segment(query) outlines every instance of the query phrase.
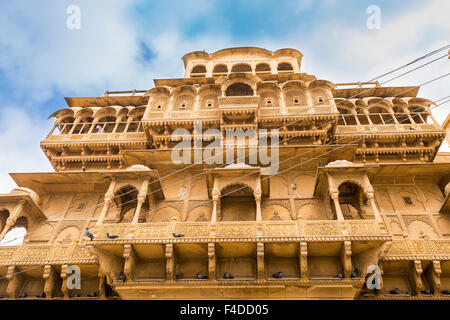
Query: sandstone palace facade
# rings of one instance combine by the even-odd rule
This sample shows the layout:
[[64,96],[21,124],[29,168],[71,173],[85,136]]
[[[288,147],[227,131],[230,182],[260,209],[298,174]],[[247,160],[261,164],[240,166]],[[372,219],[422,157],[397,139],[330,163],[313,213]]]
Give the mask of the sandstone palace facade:
[[[260,47],[227,48],[211,54],[201,50],[184,55],[185,78],[154,80],[155,87],[148,90],[106,92],[103,96],[66,98],[68,107],[53,113],[55,125],[41,143],[41,148],[54,168],[54,172],[11,174],[18,187],[7,194],[0,194],[0,240],[12,229],[23,226],[28,230],[22,246],[0,246],[0,294],[1,298],[99,299],[450,299],[450,154],[437,152],[447,133],[431,114],[434,102],[418,96],[419,86],[402,87],[382,86],[377,83],[335,83],[301,72],[302,53],[294,49],[281,49],[273,52]],[[174,149],[182,140],[193,146],[187,154],[192,162],[173,162]],[[224,140],[225,134],[231,130],[256,133],[258,139]],[[261,141],[267,141],[269,162],[258,157],[256,163],[249,163],[250,154],[258,153]],[[74,266],[80,269],[81,288],[73,287]],[[213,141],[218,144],[211,154],[217,162],[208,161],[205,150]],[[366,279],[372,275],[380,287],[376,290],[367,287]],[[226,161],[225,146],[232,150],[233,164]],[[86,227],[94,235],[92,240],[86,236]],[[195,151],[202,157],[195,161]]]

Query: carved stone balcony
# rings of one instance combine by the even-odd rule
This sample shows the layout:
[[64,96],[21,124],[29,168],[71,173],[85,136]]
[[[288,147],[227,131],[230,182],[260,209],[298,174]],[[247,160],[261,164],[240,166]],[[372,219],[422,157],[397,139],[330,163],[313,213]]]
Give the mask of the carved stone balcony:
[[[97,235],[94,242],[109,243],[156,243],[179,242],[209,242],[212,238],[218,241],[238,241],[246,239],[246,241],[258,241],[262,238],[266,241],[313,241],[327,241],[347,239],[364,240],[387,240],[391,237],[380,228],[376,220],[347,220],[342,222],[335,220],[301,220],[297,221],[264,221],[261,226],[263,231],[261,235],[257,233],[258,223],[254,221],[237,221],[217,222],[214,226],[207,222],[167,222],[132,224],[127,223],[121,224],[104,224],[92,230]],[[106,237],[107,232],[118,235],[117,239],[111,240]],[[175,238],[171,235],[175,232],[184,234],[183,238]],[[215,235],[212,237],[212,229],[215,229]]]
[[93,264],[97,263],[97,259],[93,254],[86,246],[75,243],[70,244],[47,244],[31,245],[9,246],[0,247],[0,265],[8,266],[17,265],[40,265],[45,264],[49,265],[54,264],[65,264],[70,263],[89,264]]
[[231,96],[227,97],[218,97],[219,105],[219,109],[222,111],[235,113],[233,112],[246,113],[255,112],[258,107],[260,98],[259,96]]

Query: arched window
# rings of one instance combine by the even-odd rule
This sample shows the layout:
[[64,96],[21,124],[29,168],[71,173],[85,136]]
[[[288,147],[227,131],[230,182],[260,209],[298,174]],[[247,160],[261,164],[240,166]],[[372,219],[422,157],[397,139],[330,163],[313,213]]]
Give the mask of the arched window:
[[217,64],[219,65],[215,65],[213,70],[213,74],[219,73],[224,74],[228,73],[228,69],[226,65],[222,64]]
[[250,65],[246,64],[235,64],[237,65],[233,65],[231,72],[252,72],[252,69]]
[[399,106],[394,106],[393,109],[395,117],[400,124],[411,124],[410,120],[403,107]]
[[115,192],[115,198],[116,207],[119,211],[117,216],[118,220],[117,222],[131,222],[133,218],[135,210],[137,206],[137,202],[138,192],[136,188],[130,185],[126,185],[121,188]]
[[206,67],[203,65],[198,65],[194,66],[191,72],[191,74],[205,74],[206,72]]
[[257,65],[255,71],[257,72],[266,73],[270,73],[271,71],[270,65],[266,63],[261,63]]
[[[353,183],[349,182],[345,182],[339,186],[339,204],[344,217],[348,219],[362,219],[367,214],[371,214],[371,208],[367,206],[367,196],[364,192],[361,187]],[[333,201],[332,203],[332,208],[335,210]]]
[[100,118],[94,130],[95,133],[108,133],[112,132],[115,126],[116,118],[111,116]]
[[73,117],[66,117],[59,122],[58,129],[61,135],[62,134],[68,134],[72,128],[73,124],[75,120]]
[[338,112],[339,110],[340,116],[338,121],[338,125],[356,125],[357,123],[355,117],[350,110],[346,108],[338,107]]
[[286,62],[282,62],[278,64],[278,66],[277,70],[280,71],[292,71],[293,69],[292,65],[290,63]]
[[422,123],[426,123],[428,114],[424,107],[418,106],[411,106],[407,108],[410,112],[410,114],[415,123],[419,123],[418,124]]
[[251,96],[253,95],[253,91],[250,85],[243,83],[234,83],[227,88],[226,92],[226,96]]
[[369,116],[373,124],[380,125],[391,125],[395,124],[394,120],[390,114],[388,109],[380,106],[376,106],[378,107],[373,107],[369,108]]
[[222,190],[221,194],[223,195],[221,198],[221,221],[256,221],[256,204],[253,192],[249,187],[237,184],[235,185],[231,185]]

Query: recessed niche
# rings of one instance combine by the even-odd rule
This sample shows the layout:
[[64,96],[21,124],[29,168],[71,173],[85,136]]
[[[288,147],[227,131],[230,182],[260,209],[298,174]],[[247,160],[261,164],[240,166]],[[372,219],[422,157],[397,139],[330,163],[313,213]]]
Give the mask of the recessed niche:
[[322,243],[318,242],[316,243],[308,243],[308,267],[309,277],[312,279],[335,279],[338,274],[342,274],[343,270],[340,257],[340,253],[342,248],[342,242],[324,242]]
[[204,276],[208,276],[208,253],[207,244],[190,243],[188,244],[174,244],[175,262],[175,274],[183,274],[183,280],[203,280],[197,278],[197,274]]
[[156,280],[165,280],[166,276],[166,266],[165,249],[163,245],[156,244],[154,245],[149,245],[145,246],[135,245],[134,248],[136,252],[137,258],[136,266],[135,267],[134,280],[138,281],[141,280],[145,280],[149,281]]
[[277,280],[272,275],[282,271],[283,279],[296,279],[300,278],[299,251],[299,243],[265,243],[265,268],[268,279],[272,279]]
[[216,266],[217,279],[224,280],[224,273],[228,273],[232,275],[235,280],[252,280],[256,279],[257,273],[256,269],[257,265],[256,258],[256,243],[223,243],[221,244],[216,244]]

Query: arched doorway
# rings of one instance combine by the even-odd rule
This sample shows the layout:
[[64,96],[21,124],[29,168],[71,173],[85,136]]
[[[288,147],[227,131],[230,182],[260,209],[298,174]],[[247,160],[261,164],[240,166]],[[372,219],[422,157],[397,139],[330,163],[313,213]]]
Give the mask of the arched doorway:
[[239,184],[228,186],[221,191],[220,211],[221,215],[221,221],[256,221],[256,204],[253,192],[254,191],[247,186]]
[[[367,196],[360,186],[354,183],[349,182],[345,182],[339,186],[339,204],[343,215],[345,219],[362,219],[367,214],[369,209]],[[334,208],[333,202],[332,207]]]
[[119,224],[120,222],[127,223],[132,222],[133,217],[137,206],[137,202],[138,192],[136,188],[130,185],[126,185],[121,188],[115,193],[115,197],[114,201],[118,210],[117,215]]
[[237,83],[232,84],[227,88],[226,92],[226,96],[252,96],[253,94],[253,90],[251,86],[245,83],[241,83],[239,82]]

